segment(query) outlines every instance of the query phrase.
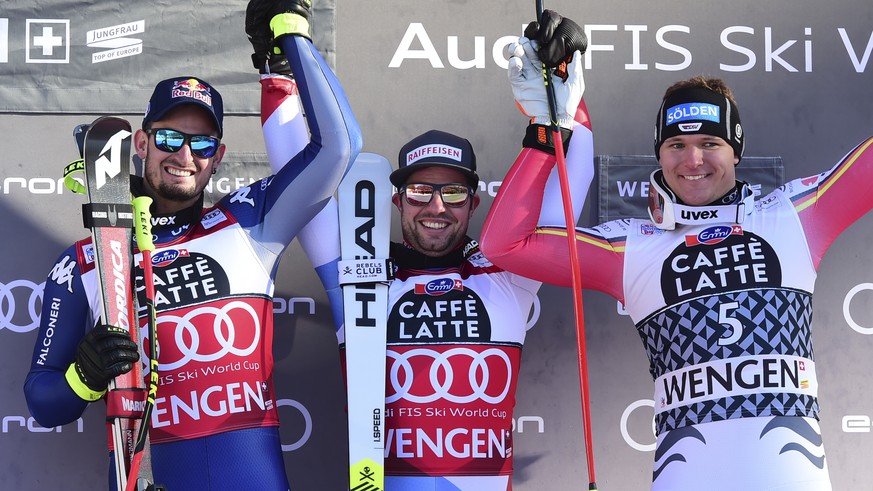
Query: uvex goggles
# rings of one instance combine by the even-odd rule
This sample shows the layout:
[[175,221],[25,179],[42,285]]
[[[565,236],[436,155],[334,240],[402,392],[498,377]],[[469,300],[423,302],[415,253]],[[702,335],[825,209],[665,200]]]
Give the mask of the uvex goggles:
[[439,192],[442,200],[445,205],[451,207],[461,207],[467,204],[472,193],[472,188],[468,185],[456,183],[441,184],[419,183],[408,183],[403,186],[399,192],[405,195],[406,202],[414,206],[425,206],[431,202],[435,192]]
[[728,205],[718,205],[690,206],[676,203],[675,195],[662,183],[661,170],[654,170],[650,176],[648,207],[649,216],[657,228],[665,230],[673,230],[677,224],[742,223],[747,215],[752,212],[754,204],[754,194],[750,186],[746,182],[741,182],[740,191],[741,195],[736,202]]
[[147,132],[154,136],[156,148],[164,152],[173,153],[178,152],[187,142],[193,155],[200,158],[211,158],[216,152],[220,142],[218,138],[207,135],[191,135],[172,129],[152,129]]

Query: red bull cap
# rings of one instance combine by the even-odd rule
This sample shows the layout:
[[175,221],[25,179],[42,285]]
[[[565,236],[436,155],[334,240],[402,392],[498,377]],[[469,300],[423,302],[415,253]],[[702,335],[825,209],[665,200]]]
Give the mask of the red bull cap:
[[146,128],[148,124],[163,118],[173,109],[182,104],[196,104],[206,109],[212,117],[217,129],[219,138],[223,137],[223,104],[221,96],[217,90],[206,82],[192,76],[185,76],[163,80],[157,84],[148,103],[142,123],[142,129]]

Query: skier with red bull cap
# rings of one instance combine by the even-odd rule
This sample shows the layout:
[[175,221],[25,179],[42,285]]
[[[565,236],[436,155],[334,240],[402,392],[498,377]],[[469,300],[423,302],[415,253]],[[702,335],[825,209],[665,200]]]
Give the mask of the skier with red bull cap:
[[[278,262],[291,241],[330,199],[346,169],[361,149],[361,133],[340,85],[311,42],[309,30],[310,4],[309,0],[250,1],[245,26],[259,59],[284,57],[283,73],[265,73],[261,78],[264,131],[295,142],[299,150],[275,168],[276,174],[236,191],[209,207],[204,205],[204,189],[224,158],[222,97],[215,88],[197,76],[172,77],[157,84],[132,143],[143,164],[143,178],[132,177],[132,194],[151,196],[155,250],[153,254],[161,378],[150,422],[151,464],[155,481],[170,490],[231,490],[250,489],[284,491],[289,490],[278,430],[277,395],[273,387],[273,294]],[[126,332],[99,319],[99,302],[89,238],[73,245],[62,254],[46,281],[44,310],[30,370],[24,388],[29,409],[41,426],[52,427],[75,421],[91,403],[101,400],[112,377],[128,372],[141,355]],[[311,139],[301,128],[298,103],[302,105]],[[114,466],[110,466],[109,488],[115,488]],[[297,75],[297,83],[285,74]]]

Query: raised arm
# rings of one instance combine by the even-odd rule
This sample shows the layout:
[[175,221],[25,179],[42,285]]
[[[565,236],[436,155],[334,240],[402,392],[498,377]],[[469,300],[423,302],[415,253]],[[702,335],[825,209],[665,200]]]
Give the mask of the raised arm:
[[[511,54],[509,76],[517,104],[531,119],[521,152],[505,178],[484,225],[481,243],[484,254],[498,266],[526,277],[561,286],[571,286],[571,280],[563,205],[555,169],[555,156],[549,140],[539,137],[548,133],[542,122],[548,122],[546,97],[536,48],[525,38],[521,38],[518,44],[510,46]],[[593,176],[593,136],[587,110],[581,95],[583,88],[580,59],[581,53],[577,51],[568,66],[566,80],[554,77],[559,112],[559,122],[566,137],[572,132],[566,154],[573,207],[577,219]],[[576,231],[583,269],[596,260],[599,268],[587,268],[583,275],[583,286],[606,291],[621,300],[620,275],[612,274],[622,268],[622,249],[592,231]]]
[[[244,217],[240,220],[250,230],[252,237],[274,253],[279,254],[298,232],[329,200],[350,163],[359,152],[362,144],[360,130],[339,82],[309,39],[308,16],[308,1],[283,2],[289,11],[276,14],[269,9],[277,2],[252,0],[247,11],[247,29],[253,29],[268,21],[275,44],[287,58],[293,81],[283,77],[266,77],[261,82],[267,98],[279,108],[285,99],[299,96],[310,138],[305,147],[284,164],[266,187],[263,208],[250,219]],[[271,135],[265,126],[265,135],[270,150],[271,138],[287,138],[290,125],[278,126],[279,134]]]
[[867,187],[873,180],[873,136],[862,142],[847,154],[829,170],[821,174],[793,181],[782,187],[790,196],[799,214],[809,246],[811,255],[816,269],[832,241],[848,227],[873,208],[873,195]]

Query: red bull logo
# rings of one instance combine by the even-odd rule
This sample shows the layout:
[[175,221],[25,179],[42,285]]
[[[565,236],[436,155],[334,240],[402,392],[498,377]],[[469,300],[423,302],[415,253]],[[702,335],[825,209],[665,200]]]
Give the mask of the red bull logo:
[[179,80],[174,82],[171,92],[171,98],[186,97],[196,99],[205,103],[210,106],[212,106],[212,98],[210,89],[208,86],[196,79],[190,78],[191,79]]

